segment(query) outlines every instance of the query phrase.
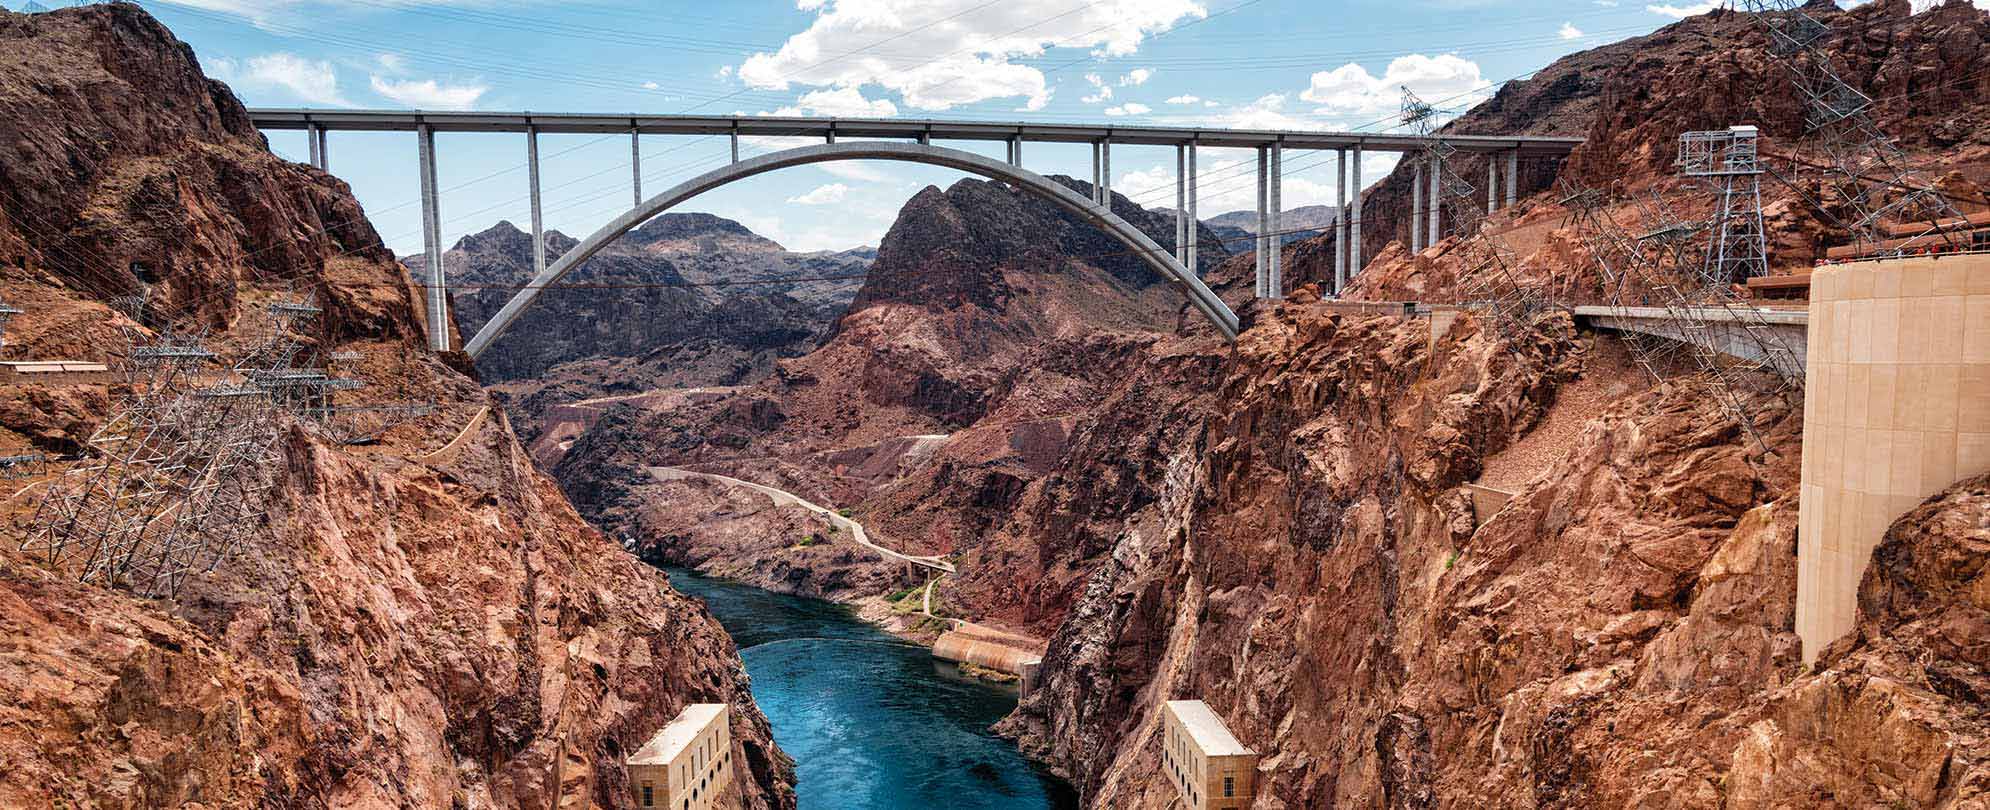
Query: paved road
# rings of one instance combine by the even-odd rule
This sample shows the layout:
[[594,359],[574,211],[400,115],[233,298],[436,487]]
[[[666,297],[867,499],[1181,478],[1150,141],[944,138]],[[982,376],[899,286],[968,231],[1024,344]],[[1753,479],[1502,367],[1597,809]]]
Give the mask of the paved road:
[[885,557],[943,573],[955,573],[955,566],[938,557],[912,556],[872,543],[866,531],[860,524],[829,509],[806,500],[790,492],[723,475],[693,471],[680,468],[655,466],[647,468],[651,475],[661,481],[701,478],[751,489],[767,496],[778,505],[797,505],[824,516],[837,526],[850,532],[858,544]]

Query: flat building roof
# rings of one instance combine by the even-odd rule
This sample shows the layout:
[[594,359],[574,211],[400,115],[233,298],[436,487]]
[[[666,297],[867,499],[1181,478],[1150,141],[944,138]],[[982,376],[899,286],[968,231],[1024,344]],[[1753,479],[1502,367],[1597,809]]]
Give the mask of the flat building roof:
[[1197,747],[1206,756],[1222,756],[1255,755],[1254,751],[1243,745],[1232,735],[1224,721],[1201,700],[1178,700],[1166,702],[1168,707],[1182,724]]
[[629,765],[667,765],[693,741],[718,716],[726,710],[727,704],[693,704],[685,709],[627,760]]

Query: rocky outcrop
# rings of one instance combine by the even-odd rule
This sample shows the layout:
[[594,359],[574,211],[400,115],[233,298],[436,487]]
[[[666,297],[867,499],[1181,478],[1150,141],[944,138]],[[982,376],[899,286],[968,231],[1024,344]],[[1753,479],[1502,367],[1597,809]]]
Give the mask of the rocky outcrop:
[[[832,504],[848,504],[884,544],[921,554],[962,552],[989,542],[982,532],[1005,523],[1031,483],[1055,468],[1071,437],[1067,432],[1127,375],[1146,347],[1181,319],[1179,297],[1123,245],[1049,203],[999,183],[963,179],[945,191],[930,187],[909,200],[881,246],[863,288],[822,347],[804,357],[783,361],[772,378],[693,407],[619,407],[603,413],[571,446],[554,472],[584,514],[635,536],[663,538],[656,553],[677,562],[729,566],[755,584],[812,593],[857,593],[897,574],[871,557],[831,562],[828,549],[799,547],[789,526],[774,511],[749,519],[735,508],[713,513],[709,496],[680,483],[655,486],[641,470],[647,465],[692,463]],[[1055,588],[1038,595],[1028,582],[963,581],[962,599],[999,587],[1011,601],[973,603],[1004,621],[1042,626],[1055,621],[1076,573],[1064,569]],[[1173,218],[1117,199],[1116,211],[1165,245],[1172,242]],[[683,529],[715,522],[726,525],[734,558],[726,559]],[[807,562],[830,566],[809,578],[791,573]],[[1219,248],[1204,249],[1211,265],[1225,257]]]
[[[39,480],[11,482],[0,505],[9,527],[0,555],[0,741],[11,753],[0,806],[335,806],[632,806],[620,761],[688,702],[732,702],[744,778],[728,807],[793,807],[792,770],[751,701],[732,642],[700,606],[584,524],[549,480],[534,471],[503,416],[479,418],[491,402],[474,382],[427,352],[407,281],[338,180],[271,155],[228,89],[201,76],[191,51],[133,4],[105,4],[29,16],[0,12],[0,128],[17,147],[0,152],[0,238],[6,299],[23,308],[7,350],[33,357],[100,359],[120,346],[119,330],[209,330],[209,345],[229,357],[254,337],[252,323],[263,303],[290,291],[315,293],[326,308],[322,328],[304,338],[313,351],[355,351],[349,372],[371,383],[351,403],[402,397],[436,405],[436,415],[390,430],[363,451],[335,444],[309,423],[285,423],[265,523],[217,568],[194,577],[173,600],[150,600],[61,576],[18,549],[18,527],[32,516]],[[106,416],[116,393],[103,385],[7,385],[0,393],[1,438],[25,437],[46,450],[75,449]],[[141,292],[151,299],[139,322],[111,313],[108,298]]]
[[[1045,659],[1040,689],[1005,724],[1005,731],[1080,787],[1088,807],[1162,808],[1174,798],[1159,764],[1157,707],[1166,699],[1206,699],[1262,757],[1257,806],[1971,806],[1990,789],[1978,750],[1990,715],[1980,653],[1990,639],[1980,592],[1990,545],[1983,478],[1960,483],[1895,524],[1862,585],[1860,629],[1805,669],[1794,632],[1797,415],[1771,395],[1752,400],[1768,453],[1687,384],[1596,399],[1569,395],[1591,380],[1635,379],[1625,360],[1551,322],[1519,346],[1487,342],[1466,322],[1433,339],[1420,321],[1344,316],[1296,302],[1261,314],[1222,369],[1211,400],[1200,428],[1140,455],[1160,467],[1148,506],[1123,518],[1097,553]],[[1515,498],[1480,524],[1458,487],[1493,469],[1510,478],[1516,464],[1531,465]],[[1523,436],[1572,420],[1582,428],[1546,452]],[[1071,470],[1124,468],[1123,453],[1066,460]],[[1077,538],[1049,528],[1033,544],[1052,549]]]
[[[500,340],[478,359],[478,371],[490,382],[532,381],[544,385],[595,382],[591,397],[672,385],[735,384],[765,373],[776,359],[801,355],[812,349],[858,287],[867,263],[861,256],[794,254],[731,221],[705,214],[664,214],[634,230],[593,257],[561,282],[574,288],[544,293],[513,327],[515,335],[532,335],[533,340]],[[454,319],[463,334],[474,334],[533,275],[532,237],[506,221],[464,238],[443,257],[448,273],[461,290],[454,295]],[[578,241],[554,230],[546,235],[548,264],[573,248]],[[527,386],[511,385],[514,400],[531,396]],[[422,256],[406,260],[418,266]]]
[[[1567,162],[1571,177],[1594,188],[1637,194],[1656,184],[1670,190],[1679,133],[1748,124],[1762,128],[1765,146],[1783,173],[1801,182],[1809,195],[1834,207],[1839,203],[1811,178],[1823,157],[1807,143],[1801,96],[1769,52],[1763,28],[1748,14],[1719,9],[1642,35],[1563,57],[1528,78],[1507,82],[1491,97],[1444,126],[1441,132],[1463,134],[1518,133],[1585,137]],[[1945,2],[1916,15],[1903,0],[1839,9],[1828,3],[1810,3],[1805,11],[1833,29],[1822,43],[1842,77],[1874,99],[1873,118],[1881,132],[1896,141],[1929,182],[1936,183],[1966,210],[1982,205],[1980,189],[1990,185],[1990,45],[1990,14],[1965,2]],[[1778,181],[1763,183],[1765,208],[1778,241],[1772,253],[1780,266],[1808,266],[1827,246],[1845,243],[1849,236]],[[1364,199],[1362,244],[1370,266],[1387,270],[1385,248],[1392,242],[1408,243],[1412,169],[1404,164],[1369,189]],[[1519,194],[1552,192],[1561,161],[1522,161]],[[1315,251],[1324,261],[1286,261],[1285,274],[1294,287],[1332,275],[1331,251]],[[1453,161],[1453,172],[1483,189],[1485,160],[1463,156]],[[1551,221],[1561,215],[1549,198],[1523,202],[1518,215]],[[1680,216],[1703,216],[1705,204],[1689,204]],[[1556,265],[1542,262],[1533,269],[1551,275]],[[1522,255],[1533,251],[1532,238],[1521,238]],[[1634,222],[1636,213],[1622,210],[1618,217]],[[1400,294],[1402,284],[1380,284]],[[1791,167],[1790,155],[1805,161]]]

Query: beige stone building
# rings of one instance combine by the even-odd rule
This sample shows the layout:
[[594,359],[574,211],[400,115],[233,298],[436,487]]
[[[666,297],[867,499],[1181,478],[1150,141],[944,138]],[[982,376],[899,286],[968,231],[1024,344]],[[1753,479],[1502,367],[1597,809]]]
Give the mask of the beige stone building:
[[1963,478],[1990,471],[1990,254],[1921,257],[1854,263],[1817,269],[1812,278],[1807,340],[1806,391],[1799,522],[1797,627],[1806,661],[1855,627],[1858,587],[1874,551],[1892,522],[1927,498]]
[[685,709],[627,760],[627,768],[637,807],[676,810],[705,810],[718,806],[716,800],[732,780],[733,767],[728,704],[694,704]]
[[1198,700],[1180,700],[1165,703],[1162,767],[1188,810],[1240,810],[1250,805],[1253,799],[1258,756],[1234,737],[1225,724],[1206,704]]

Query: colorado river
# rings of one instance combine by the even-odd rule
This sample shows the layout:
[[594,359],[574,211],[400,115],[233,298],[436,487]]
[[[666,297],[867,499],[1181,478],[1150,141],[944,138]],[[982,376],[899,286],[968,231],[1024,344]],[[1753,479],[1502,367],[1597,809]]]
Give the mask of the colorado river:
[[770,721],[776,742],[797,761],[799,810],[897,810],[940,806],[952,810],[1023,810],[1075,808],[1077,802],[1067,786],[1034,768],[1008,743],[987,730],[1015,705],[1014,691],[961,676],[920,647],[904,644],[834,603],[782,595],[673,568],[669,575],[678,590],[703,599],[736,641],[751,679],[753,696]]

